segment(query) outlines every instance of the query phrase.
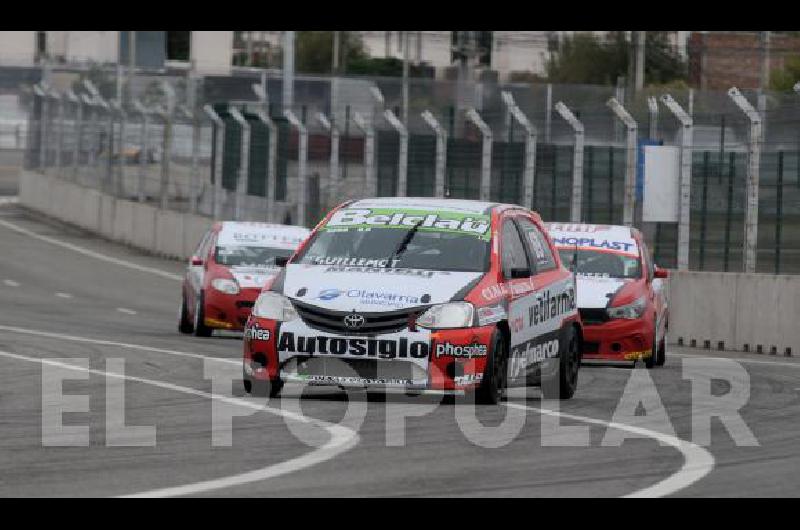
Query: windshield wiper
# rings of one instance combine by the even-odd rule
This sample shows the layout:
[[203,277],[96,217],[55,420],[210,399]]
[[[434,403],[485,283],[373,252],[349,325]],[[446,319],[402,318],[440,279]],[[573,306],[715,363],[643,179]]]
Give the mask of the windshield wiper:
[[413,226],[407,233],[396,249],[388,256],[386,264],[384,267],[388,268],[393,259],[398,258],[406,249],[410,242],[413,238],[424,221],[422,219],[415,224]]

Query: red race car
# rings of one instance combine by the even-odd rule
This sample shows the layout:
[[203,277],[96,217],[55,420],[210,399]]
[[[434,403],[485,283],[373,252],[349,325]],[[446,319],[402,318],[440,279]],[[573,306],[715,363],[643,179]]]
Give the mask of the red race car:
[[207,337],[216,329],[242,331],[253,305],[262,288],[280,269],[276,264],[276,259],[287,259],[310,233],[308,229],[301,227],[252,222],[226,222],[215,223],[202,239],[188,265],[183,283],[182,298],[179,315],[179,332]]
[[668,314],[668,307],[663,279],[668,278],[668,271],[655,266],[641,233],[636,229],[624,226],[581,224],[547,223],[548,230],[564,261],[569,262],[577,255],[577,293],[578,307],[584,326],[584,358],[614,361],[644,361],[647,368],[664,365]]
[[474,390],[481,403],[497,403],[507,386],[541,385],[548,396],[567,399],[576,391],[582,329],[576,307],[574,275],[564,267],[537,214],[517,206],[476,201],[421,198],[375,198],[345,203],[329,213],[282,271],[259,296],[245,330],[243,372],[245,391],[276,396],[287,380],[316,385],[372,387],[386,391],[401,390],[410,393],[462,394]]

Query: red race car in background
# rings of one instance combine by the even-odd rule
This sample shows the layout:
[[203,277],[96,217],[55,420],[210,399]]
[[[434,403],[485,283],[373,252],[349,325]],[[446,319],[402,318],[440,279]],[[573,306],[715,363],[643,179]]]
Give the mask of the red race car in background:
[[624,226],[584,224],[546,223],[550,235],[565,263],[571,263],[577,253],[577,304],[584,326],[584,359],[599,359],[613,361],[644,361],[647,368],[664,365],[668,316],[668,306],[663,279],[668,278],[668,271],[655,266],[641,233],[636,229]]
[[574,275],[564,267],[537,214],[519,206],[466,200],[421,198],[377,198],[348,202],[330,212],[287,265],[259,296],[245,330],[243,369],[245,391],[260,395],[276,396],[286,381],[338,387],[350,386],[417,393],[458,394],[475,390],[478,402],[495,404],[508,386],[541,385],[545,395],[568,400],[575,392],[580,361],[581,326],[575,303]]
[[188,265],[184,279],[179,317],[179,332],[207,337],[216,329],[242,331],[255,301],[265,283],[281,269],[276,264],[276,258],[287,259],[310,233],[308,229],[302,227],[252,222],[216,222],[202,239]]

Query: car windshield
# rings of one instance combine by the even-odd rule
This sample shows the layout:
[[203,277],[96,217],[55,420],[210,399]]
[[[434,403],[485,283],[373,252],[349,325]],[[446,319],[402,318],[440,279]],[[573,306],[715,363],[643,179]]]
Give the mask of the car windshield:
[[[640,259],[636,257],[613,252],[578,249],[577,273],[590,276],[617,278],[641,278]],[[572,262],[574,249],[558,249],[562,262],[569,266]]]
[[215,262],[221,265],[228,266],[251,267],[262,267],[275,265],[275,257],[290,257],[295,251],[288,249],[254,246],[225,245],[216,247],[215,256]]
[[[456,220],[448,218],[448,213],[408,216],[407,220],[402,220],[405,213],[390,212],[383,215],[367,216],[370,223],[348,222],[356,217],[345,218],[345,213],[338,217],[343,221],[338,224],[336,215],[315,234],[296,263],[307,264],[424,269],[428,270],[481,272],[488,269],[490,227],[488,216],[473,216]],[[391,226],[387,220],[381,227],[381,219],[391,219],[398,221]]]

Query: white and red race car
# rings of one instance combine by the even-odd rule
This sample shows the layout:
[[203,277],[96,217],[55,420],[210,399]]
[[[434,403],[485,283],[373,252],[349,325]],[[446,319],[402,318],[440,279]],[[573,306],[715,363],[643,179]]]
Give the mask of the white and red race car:
[[287,380],[316,385],[371,387],[451,394],[475,391],[480,402],[496,403],[507,386],[539,385],[553,397],[567,399],[576,391],[583,332],[576,305],[574,276],[564,265],[536,213],[518,206],[476,201],[421,198],[374,198],[345,203],[329,213],[280,274],[261,292],[245,329],[243,373],[246,391],[276,396]]
[[215,223],[202,239],[187,267],[184,279],[179,317],[179,331],[183,333],[193,333],[198,336],[211,336],[213,329],[232,330],[242,330],[258,295],[266,282],[281,270],[276,264],[276,259],[287,259],[310,233],[308,229],[302,227],[253,222],[239,222],[226,221]]

